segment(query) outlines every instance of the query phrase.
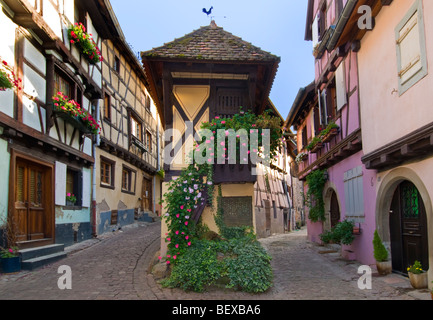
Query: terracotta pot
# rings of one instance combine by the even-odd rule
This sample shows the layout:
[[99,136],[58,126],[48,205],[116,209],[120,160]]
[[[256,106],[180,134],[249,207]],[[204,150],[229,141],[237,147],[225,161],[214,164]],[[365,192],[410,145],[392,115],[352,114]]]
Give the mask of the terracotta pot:
[[423,289],[428,287],[428,279],[426,271],[420,274],[416,274],[409,272],[409,276],[410,282],[413,288],[418,289]]
[[391,261],[384,261],[382,262],[376,261],[376,266],[379,274],[382,275],[386,275],[391,273],[392,271],[392,265]]

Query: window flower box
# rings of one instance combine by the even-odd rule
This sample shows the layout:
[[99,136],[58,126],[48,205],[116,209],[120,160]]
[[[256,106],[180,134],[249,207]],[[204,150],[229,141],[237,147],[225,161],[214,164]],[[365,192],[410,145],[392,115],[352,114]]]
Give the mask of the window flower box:
[[53,98],[53,114],[57,117],[62,119],[76,128],[80,131],[86,134],[97,134],[100,128],[99,124],[95,120],[90,114],[90,113],[83,109],[78,103],[73,100],[69,100],[62,92],[58,92]]
[[304,161],[308,158],[308,154],[303,152],[302,152],[298,154],[295,159],[295,162],[299,164],[300,163]]
[[312,140],[309,145],[307,145],[306,149],[312,153],[316,153],[323,147],[323,143],[320,137],[316,136],[312,139]]
[[339,126],[334,123],[330,123],[320,134],[322,142],[326,143],[331,141],[332,138],[338,134],[339,130]]
[[76,23],[68,28],[68,36],[70,43],[75,45],[89,62],[91,64],[96,64],[101,61],[103,61],[103,58],[99,49],[92,37],[92,35],[87,33],[86,29],[82,23]]

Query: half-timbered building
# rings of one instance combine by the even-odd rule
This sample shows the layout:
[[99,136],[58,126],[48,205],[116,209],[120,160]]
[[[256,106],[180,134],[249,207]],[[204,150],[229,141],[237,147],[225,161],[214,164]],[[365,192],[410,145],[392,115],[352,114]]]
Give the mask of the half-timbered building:
[[160,152],[160,141],[163,131],[159,118],[159,113],[146,87],[147,81],[143,68],[136,55],[127,43],[115,15],[108,2],[105,1],[106,23],[110,28],[110,36],[102,42],[102,53],[104,57],[102,64],[102,88],[103,102],[99,110],[99,116],[101,124],[101,133],[98,141],[95,155],[96,181],[96,209],[95,216],[96,230],[97,234],[119,228],[124,225],[133,223],[135,219],[142,219],[152,221],[160,211],[159,204],[160,200],[161,178],[157,174],[161,169],[162,156]]
[[[373,204],[363,200],[374,198],[374,191],[371,187],[371,181],[375,179],[375,173],[367,170],[361,160],[363,155],[361,126],[357,52],[359,48],[356,41],[339,40],[341,29],[345,24],[348,10],[354,10],[352,1],[309,0],[308,8],[305,39],[313,42],[313,50],[315,69],[315,78],[313,82],[299,91],[288,117],[287,124],[297,130],[298,152],[297,161],[299,178],[305,181],[307,176],[317,170],[324,170],[327,180],[323,191],[324,215],[308,219],[308,235],[310,240],[320,242],[320,234],[334,227],[337,223],[346,219],[353,221],[357,227],[362,230],[374,223]],[[372,263],[372,234],[365,232],[357,236],[351,246],[343,246],[342,251],[343,256],[359,260],[366,263]],[[305,183],[305,195],[308,187]],[[352,40],[350,32],[347,37]]]
[[[159,123],[158,112],[146,88],[146,78],[140,63],[127,44],[109,2],[72,0],[58,1],[42,0],[34,1],[0,1],[0,20],[3,30],[0,52],[2,64],[2,86],[5,74],[12,82],[12,88],[2,87],[0,93],[0,149],[3,155],[0,162],[1,179],[0,216],[4,227],[7,221],[13,226],[23,258],[62,250],[66,246],[85,240],[119,225],[133,222],[135,217],[145,219],[158,210],[158,193],[161,187],[154,175],[159,169]],[[34,247],[40,249],[40,253],[24,251]],[[30,269],[42,262],[29,262]],[[49,259],[64,256],[60,251]]]
[[[199,130],[202,122],[219,117],[230,117],[240,112],[242,108],[260,114],[265,111],[269,102],[268,97],[280,59],[229,33],[212,21],[211,24],[164,45],[142,53],[143,64],[146,72],[152,80],[150,84],[151,92],[157,97],[156,104],[161,106],[162,113],[161,117],[166,129],[173,129],[180,134],[166,136],[165,146],[176,145],[168,155],[172,160],[165,159],[166,182],[181,174],[180,170],[186,166],[185,156],[193,145],[195,131]],[[257,183],[256,176],[251,174],[251,164],[244,165],[238,164],[232,165],[214,164],[213,184],[221,185],[222,205],[228,217],[231,217],[231,225],[247,225],[258,230],[255,207],[264,205],[263,200],[256,204],[254,184]],[[211,208],[206,207],[201,215],[202,220],[214,231],[218,232]],[[164,235],[160,245],[163,254],[166,244]],[[275,201],[275,214],[280,205]],[[166,226],[162,226],[162,236],[166,231]],[[271,201],[266,209],[271,210],[272,206]],[[270,223],[267,229],[271,229]]]
[[[84,1],[14,1],[1,1],[2,12],[0,16],[3,33],[0,49],[1,56],[13,69],[16,76],[22,79],[22,88],[0,92],[1,158],[2,189],[1,214],[14,224],[18,242],[20,248],[35,247],[51,244],[69,244],[91,238],[92,233],[91,208],[92,192],[93,144],[97,127],[91,127],[77,117],[78,113],[90,121],[96,114],[99,100],[102,96],[101,64],[99,60],[93,60],[71,41],[68,28],[82,22],[91,35],[95,46],[100,48],[104,29],[95,22],[101,21],[101,17],[92,3]],[[61,109],[58,92],[68,101],[75,114],[68,113]]]

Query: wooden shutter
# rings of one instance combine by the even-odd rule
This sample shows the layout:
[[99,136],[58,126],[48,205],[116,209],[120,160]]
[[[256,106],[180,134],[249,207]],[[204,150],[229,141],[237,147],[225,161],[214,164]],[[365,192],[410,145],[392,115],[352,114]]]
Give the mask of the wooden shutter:
[[348,171],[344,173],[344,187],[345,193],[346,215],[348,217],[364,217],[364,210],[363,187],[363,179],[362,166],[359,166]]
[[337,102],[337,111],[341,109],[347,102],[346,84],[345,77],[345,73],[344,62],[342,62],[337,69],[335,73],[336,88]]
[[408,21],[399,32],[397,41],[398,49],[400,53],[399,70],[398,76],[400,77],[402,83],[404,83],[412,77],[419,71],[422,69],[421,53],[420,38],[420,34],[418,20],[418,12],[415,13]]
[[64,164],[60,162],[56,162],[55,165],[55,204],[61,206],[65,206],[66,204],[66,182],[67,168],[66,164]]

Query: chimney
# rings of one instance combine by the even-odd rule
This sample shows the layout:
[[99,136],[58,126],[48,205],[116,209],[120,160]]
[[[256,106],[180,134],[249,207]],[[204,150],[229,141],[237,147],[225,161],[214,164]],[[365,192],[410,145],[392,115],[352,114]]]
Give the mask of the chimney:
[[216,24],[215,20],[211,20],[210,26],[212,27],[210,28],[217,28],[218,26]]

